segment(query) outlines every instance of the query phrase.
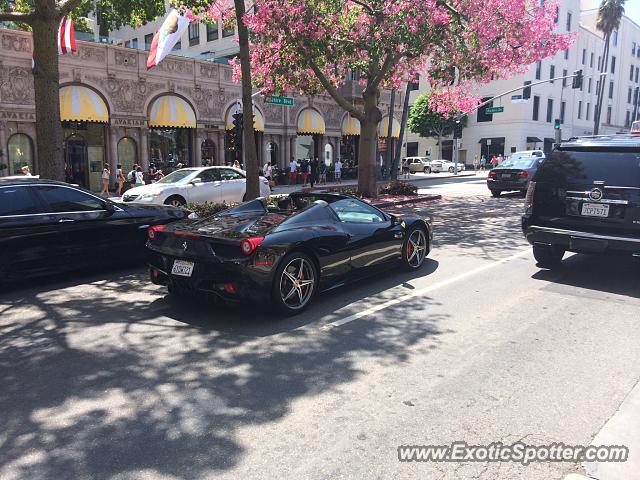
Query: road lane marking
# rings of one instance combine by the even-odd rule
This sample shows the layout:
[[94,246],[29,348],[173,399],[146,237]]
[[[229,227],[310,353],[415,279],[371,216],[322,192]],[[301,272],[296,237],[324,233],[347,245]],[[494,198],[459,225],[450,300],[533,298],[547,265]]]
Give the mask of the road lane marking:
[[525,256],[531,254],[531,249],[526,249],[508,257],[483,266],[456,276],[414,291],[411,293],[395,298],[340,319],[326,324],[321,327],[321,330],[327,330],[344,325],[348,323],[406,301],[415,297],[423,295],[432,291],[455,283],[477,274]]

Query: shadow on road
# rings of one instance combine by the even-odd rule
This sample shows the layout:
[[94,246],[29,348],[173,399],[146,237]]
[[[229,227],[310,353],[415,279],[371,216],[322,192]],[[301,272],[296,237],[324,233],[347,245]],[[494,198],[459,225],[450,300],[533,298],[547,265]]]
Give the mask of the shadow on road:
[[[2,382],[0,393],[0,477],[4,479],[40,478],[109,479],[153,475],[165,478],[194,479],[235,467],[249,450],[261,449],[265,445],[239,443],[236,431],[272,423],[285,416],[296,399],[318,395],[356,380],[362,373],[356,362],[366,359],[384,364],[407,360],[410,351],[437,349],[443,315],[429,314],[429,299],[414,299],[387,309],[381,322],[358,321],[327,332],[309,325],[342,305],[344,316],[355,313],[358,307],[350,303],[379,292],[382,302],[389,288],[408,288],[407,281],[435,270],[438,262],[430,261],[421,272],[407,274],[400,271],[325,294],[302,316],[285,319],[242,307],[231,309],[209,304],[172,304],[164,296],[164,289],[149,284],[140,270],[111,275],[111,280],[84,278],[80,281],[13,291],[0,295],[0,371]],[[406,319],[406,310],[424,311],[424,322]],[[306,420],[322,429],[322,418],[314,415]]]
[[[564,285],[586,290],[600,294],[612,294],[634,298],[640,298],[640,264],[633,261],[628,257],[585,255],[574,254],[564,259],[560,267],[555,270],[541,270],[533,275],[533,279],[550,282],[550,286],[545,288],[551,288],[555,285]],[[574,290],[575,294],[580,294],[580,290]]]

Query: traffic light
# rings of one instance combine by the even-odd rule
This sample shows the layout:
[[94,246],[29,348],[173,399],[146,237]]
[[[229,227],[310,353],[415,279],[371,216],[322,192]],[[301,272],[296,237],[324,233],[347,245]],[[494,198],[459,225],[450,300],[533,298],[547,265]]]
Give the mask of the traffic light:
[[524,83],[525,87],[523,90],[522,99],[525,100],[530,99],[531,97],[531,88],[529,85],[533,82],[529,81],[525,81]]
[[454,130],[454,139],[458,139],[462,138],[462,132],[463,128],[461,123],[459,121],[455,123]]
[[241,130],[242,130],[243,124],[243,114],[238,112],[233,114],[233,125],[237,132]]
[[554,129],[559,130],[561,129],[561,119],[555,119]]
[[574,71],[574,76],[572,80],[572,88],[575,89],[582,89],[583,79],[583,71],[581,70],[576,70],[578,71]]

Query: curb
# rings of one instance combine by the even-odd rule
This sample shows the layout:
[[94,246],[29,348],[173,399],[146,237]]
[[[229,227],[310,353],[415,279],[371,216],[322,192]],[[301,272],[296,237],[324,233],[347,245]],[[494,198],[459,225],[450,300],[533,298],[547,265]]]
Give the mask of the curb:
[[417,198],[407,199],[395,201],[391,201],[378,203],[372,203],[370,204],[378,208],[383,208],[392,206],[396,206],[408,204],[413,204],[431,201],[441,200],[443,195],[435,194],[433,195],[421,195]]

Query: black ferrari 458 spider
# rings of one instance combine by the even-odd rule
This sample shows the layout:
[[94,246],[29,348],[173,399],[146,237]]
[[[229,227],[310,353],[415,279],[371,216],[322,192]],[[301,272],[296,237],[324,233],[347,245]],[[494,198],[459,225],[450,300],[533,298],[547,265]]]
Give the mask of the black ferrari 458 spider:
[[191,292],[209,293],[228,301],[249,301],[273,305],[285,313],[297,313],[306,308],[316,293],[333,288],[385,269],[395,262],[410,270],[421,268],[430,249],[432,237],[431,221],[414,215],[398,216],[387,214],[357,198],[343,194],[297,192],[280,201],[277,207],[272,207],[262,198],[247,202],[205,219],[186,220],[150,228],[148,234],[150,278],[154,283],[168,286],[170,293],[179,295]]

